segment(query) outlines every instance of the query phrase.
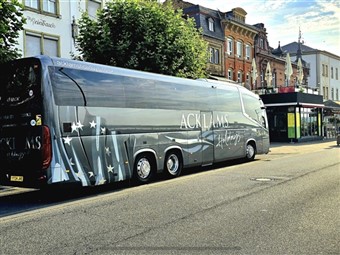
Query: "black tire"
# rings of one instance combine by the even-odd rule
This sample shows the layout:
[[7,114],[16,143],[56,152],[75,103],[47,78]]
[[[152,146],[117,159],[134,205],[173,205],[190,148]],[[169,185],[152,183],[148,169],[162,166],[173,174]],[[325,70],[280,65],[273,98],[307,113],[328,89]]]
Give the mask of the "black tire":
[[245,159],[247,162],[252,161],[255,159],[256,152],[256,148],[254,143],[253,142],[249,142],[246,146],[246,155]]
[[133,173],[133,177],[134,181],[138,184],[142,184],[149,183],[154,177],[156,170],[156,165],[154,157],[150,154],[142,154],[137,156],[135,161]]
[[166,154],[164,164],[164,172],[167,177],[171,177],[171,178],[179,176],[181,174],[183,167],[183,162],[181,154],[177,151],[171,151]]

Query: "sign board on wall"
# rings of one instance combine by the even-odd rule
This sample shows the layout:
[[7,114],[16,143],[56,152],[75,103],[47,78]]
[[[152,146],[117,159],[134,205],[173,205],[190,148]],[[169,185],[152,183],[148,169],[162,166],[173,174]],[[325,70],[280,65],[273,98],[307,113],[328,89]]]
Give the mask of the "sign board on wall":
[[288,113],[287,119],[288,123],[288,138],[295,138],[295,113]]

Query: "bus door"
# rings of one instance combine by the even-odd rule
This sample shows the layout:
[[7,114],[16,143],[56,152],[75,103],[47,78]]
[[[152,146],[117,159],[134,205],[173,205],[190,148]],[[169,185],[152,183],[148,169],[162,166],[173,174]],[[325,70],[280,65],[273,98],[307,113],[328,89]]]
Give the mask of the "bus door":
[[213,116],[212,112],[208,111],[201,111],[200,115],[201,127],[201,133],[202,153],[202,165],[208,165],[213,163],[214,155],[214,137],[213,124],[212,126],[213,120]]

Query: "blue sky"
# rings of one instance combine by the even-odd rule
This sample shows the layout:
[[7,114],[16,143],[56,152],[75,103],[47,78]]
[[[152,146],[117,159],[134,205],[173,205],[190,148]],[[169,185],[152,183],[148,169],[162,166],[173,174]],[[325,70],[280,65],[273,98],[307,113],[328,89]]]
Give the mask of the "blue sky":
[[267,30],[268,41],[271,47],[276,48],[280,40],[282,46],[298,40],[300,26],[303,42],[310,47],[330,52],[340,57],[340,0],[223,0],[184,0],[194,4],[198,4],[205,7],[226,12],[236,7],[241,7],[247,12],[246,23],[252,25],[258,23],[264,23]]

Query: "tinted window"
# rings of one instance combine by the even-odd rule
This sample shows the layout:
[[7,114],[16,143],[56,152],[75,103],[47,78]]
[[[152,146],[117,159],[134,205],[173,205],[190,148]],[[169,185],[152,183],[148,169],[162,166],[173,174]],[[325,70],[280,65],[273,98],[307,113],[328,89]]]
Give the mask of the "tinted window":
[[55,98],[58,105],[85,105],[89,106],[108,107],[144,108],[161,109],[198,110],[227,111],[241,111],[241,106],[238,89],[233,87],[222,89],[211,88],[210,84],[206,84],[193,81],[194,85],[189,84],[174,83],[162,80],[155,80],[146,78],[126,76],[114,74],[67,68],[55,68],[54,74],[51,74]]
[[221,110],[229,112],[242,112],[241,103],[239,92],[236,87],[227,87],[223,89],[221,89],[216,91],[216,97],[213,102],[215,109],[213,110]]
[[258,122],[262,124],[262,110],[260,104],[259,98],[249,94],[242,94],[242,97],[244,105],[245,113],[250,117]]
[[40,96],[41,95],[40,88],[40,64],[38,60],[32,59],[25,59],[27,60],[15,61],[4,64],[0,66],[0,105],[14,106],[22,104]]
[[60,68],[56,67],[51,74],[52,78],[52,83],[56,104],[61,105],[84,105],[91,106],[124,107],[125,105],[123,88],[119,77],[115,75],[104,73],[93,72],[67,68]]

